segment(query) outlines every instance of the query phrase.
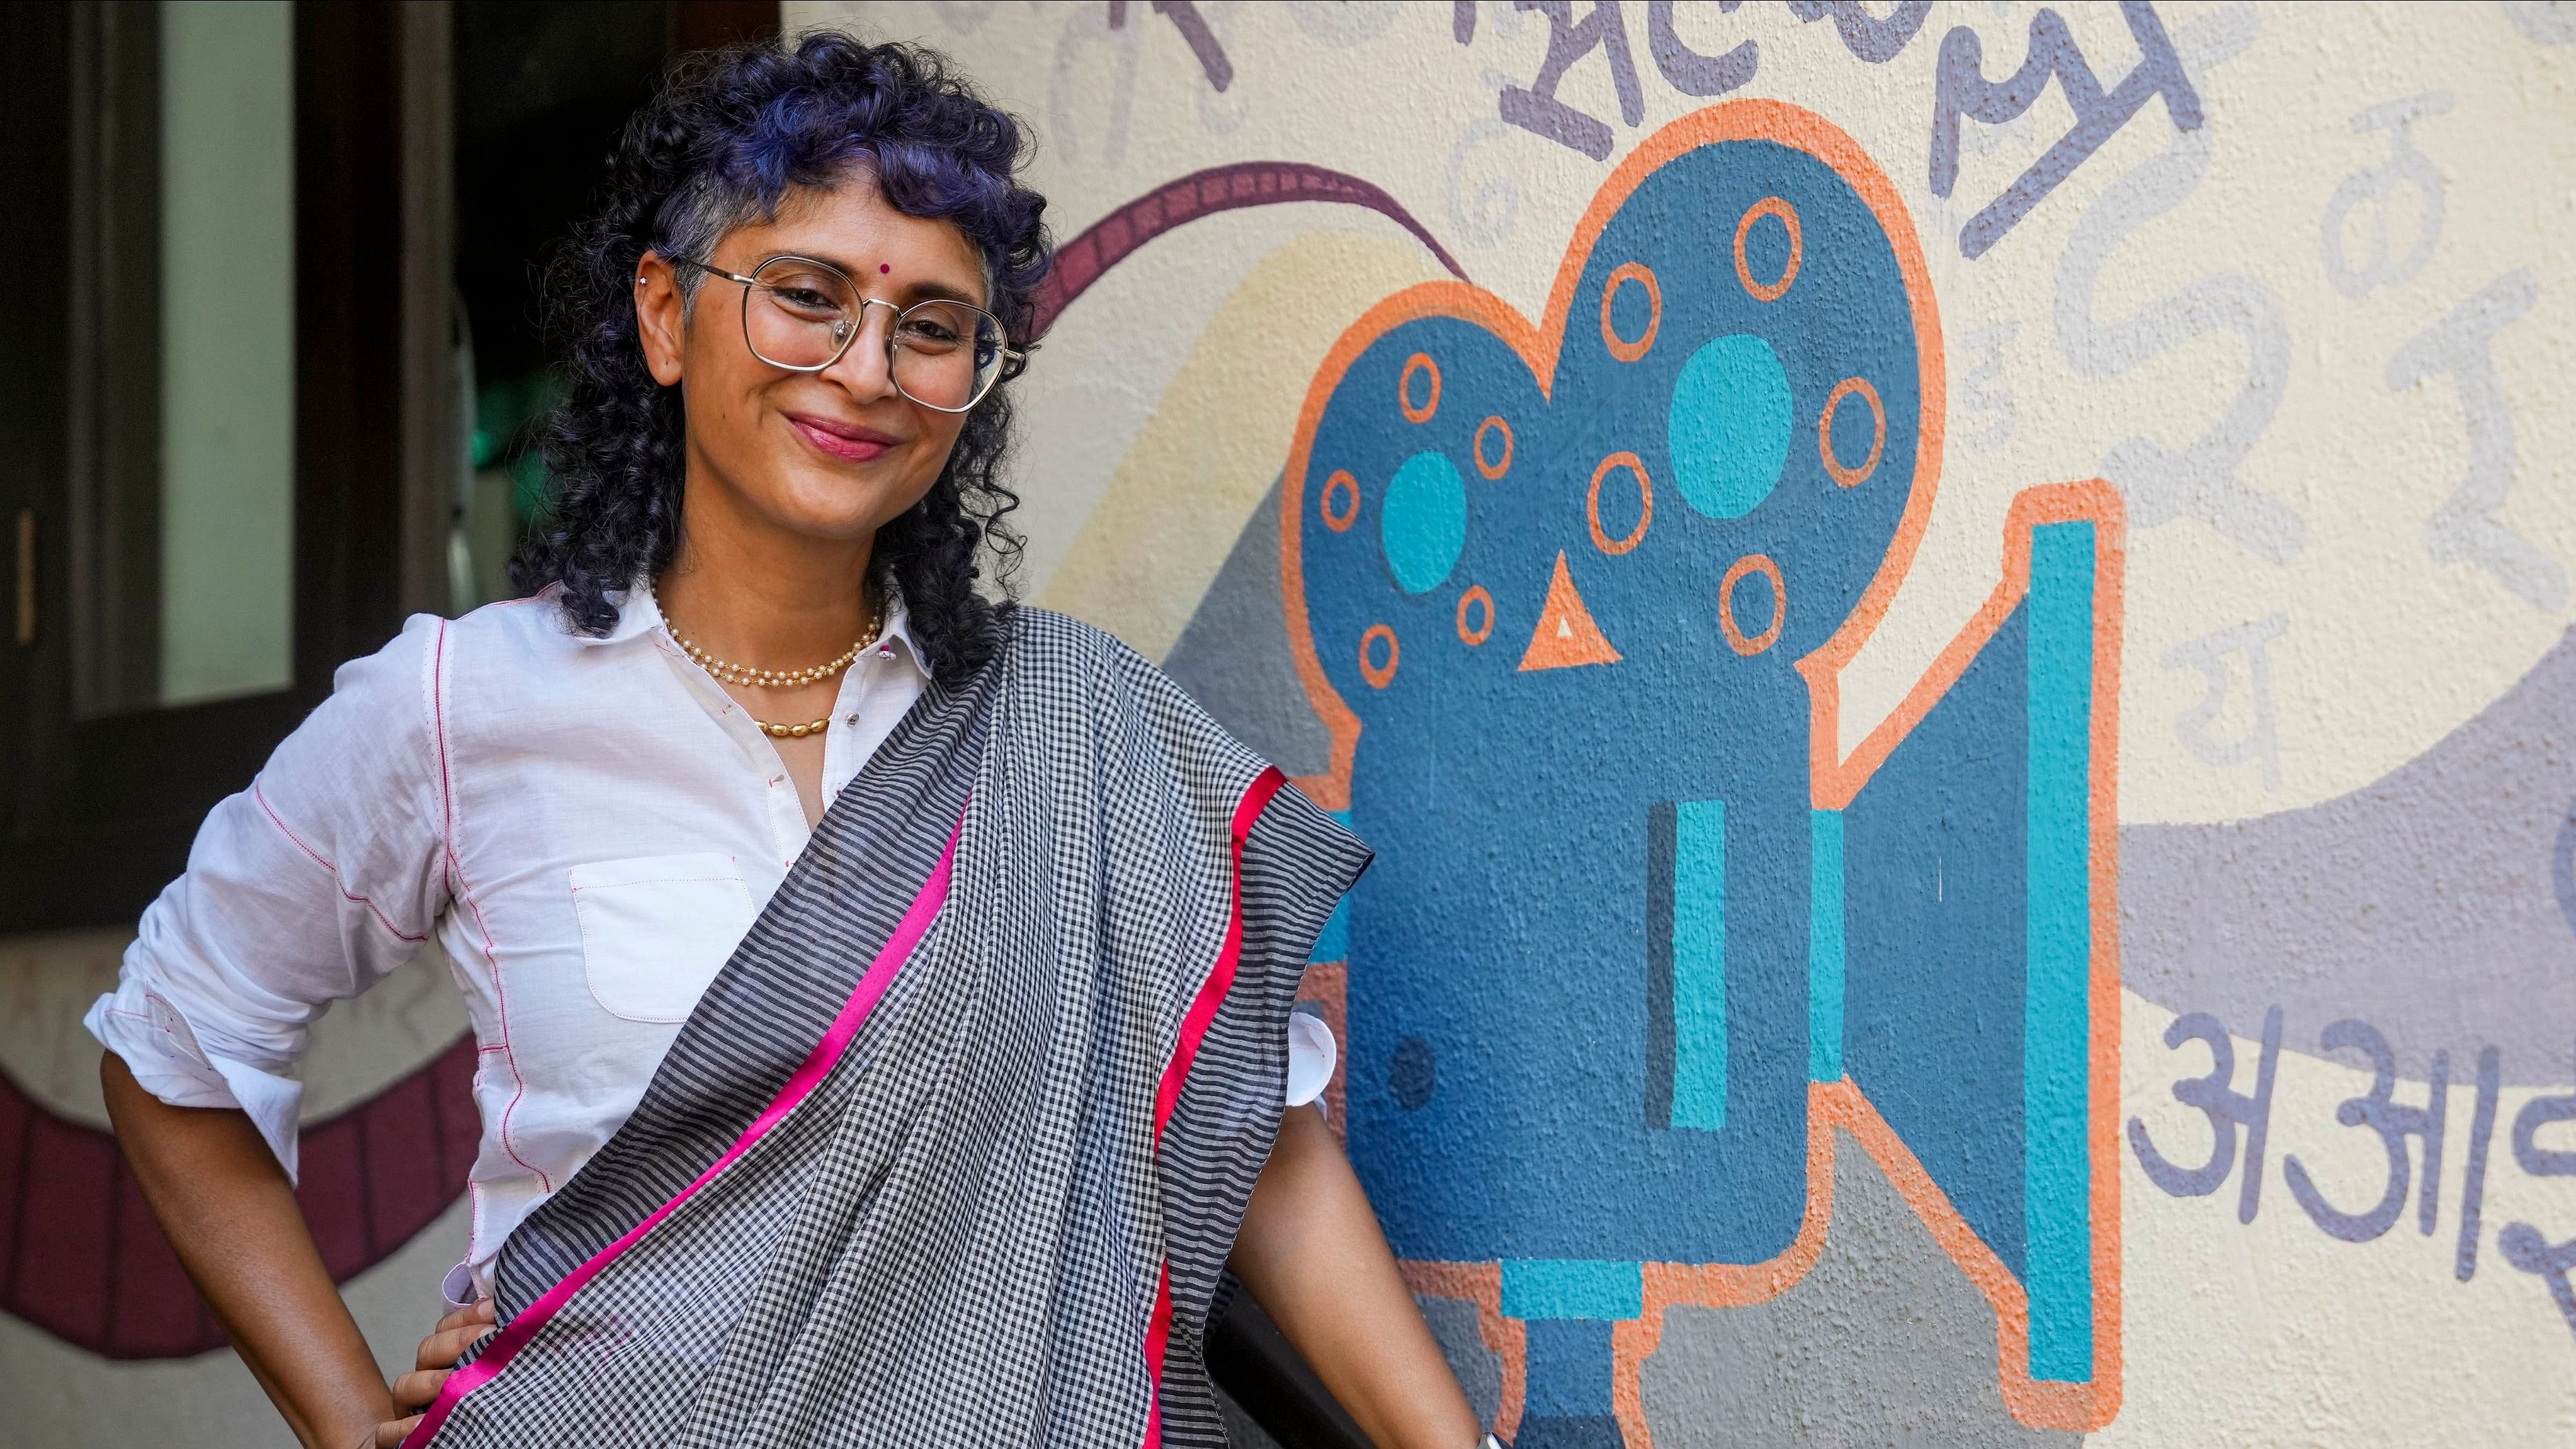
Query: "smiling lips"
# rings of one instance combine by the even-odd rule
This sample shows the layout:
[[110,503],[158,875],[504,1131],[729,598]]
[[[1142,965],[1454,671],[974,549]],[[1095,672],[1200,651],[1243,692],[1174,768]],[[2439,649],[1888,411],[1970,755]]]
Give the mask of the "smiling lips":
[[792,426],[813,446],[828,456],[846,461],[861,462],[879,458],[903,440],[892,435],[860,425],[808,414],[787,414]]

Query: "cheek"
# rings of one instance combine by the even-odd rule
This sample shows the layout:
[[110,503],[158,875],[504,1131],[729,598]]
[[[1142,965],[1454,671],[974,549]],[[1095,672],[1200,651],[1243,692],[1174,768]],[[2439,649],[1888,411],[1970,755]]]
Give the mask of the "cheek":
[[708,442],[715,442],[728,432],[750,426],[759,412],[754,395],[766,378],[745,367],[736,350],[710,344],[702,334],[692,334],[684,351],[683,402],[687,423],[692,430],[705,430]]
[[948,462],[962,433],[963,417],[926,430],[917,445],[914,482],[916,498],[933,484]]

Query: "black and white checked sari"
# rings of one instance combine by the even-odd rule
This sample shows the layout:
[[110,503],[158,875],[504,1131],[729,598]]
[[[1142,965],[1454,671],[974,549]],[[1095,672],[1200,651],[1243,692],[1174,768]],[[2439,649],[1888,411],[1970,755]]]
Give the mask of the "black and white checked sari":
[[408,1445],[902,1446],[1223,1444],[1199,1345],[1220,1272],[1282,1116],[1287,1014],[1311,944],[1368,853],[1147,663],[1104,634],[1043,610],[1019,609],[1007,648],[960,689],[932,687],[833,805],[786,881],[688,1019],[631,1118],[556,1196],[513,1233],[497,1265],[499,1331],[454,1374]]

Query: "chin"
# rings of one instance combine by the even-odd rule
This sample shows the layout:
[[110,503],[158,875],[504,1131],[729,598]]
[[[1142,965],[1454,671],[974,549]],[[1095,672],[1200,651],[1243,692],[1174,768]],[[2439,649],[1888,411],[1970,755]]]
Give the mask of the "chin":
[[773,480],[764,500],[773,516],[790,530],[810,536],[847,539],[868,535],[912,505],[934,480],[924,479],[916,486],[892,468],[873,464],[830,470],[799,468]]

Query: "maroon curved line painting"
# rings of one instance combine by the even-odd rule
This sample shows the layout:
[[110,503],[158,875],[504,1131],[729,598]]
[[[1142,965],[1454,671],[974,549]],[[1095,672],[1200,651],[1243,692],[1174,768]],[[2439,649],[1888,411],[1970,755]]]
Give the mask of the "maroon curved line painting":
[[[0,1307],[75,1346],[124,1361],[190,1356],[223,1346],[225,1338],[183,1271],[111,1135],[53,1112],[0,1073]],[[334,1282],[344,1282],[396,1251],[463,1193],[481,1133],[471,1090],[477,1046],[469,1035],[368,1101],[302,1131],[298,1198]],[[1351,175],[1303,163],[1251,161],[1191,173],[1123,204],[1062,247],[1037,299],[1033,331],[1041,337],[1069,303],[1149,241],[1191,221],[1223,211],[1291,201],[1357,205],[1384,215],[1422,242],[1443,267],[1463,281],[1465,272],[1431,233],[1386,191]]]
[[1434,236],[1387,192],[1357,177],[1312,165],[1289,162],[1249,162],[1217,167],[1183,176],[1117,208],[1057,250],[1054,268],[1037,293],[1032,331],[1041,338],[1064,309],[1109,270],[1152,239],[1189,222],[1221,211],[1288,202],[1327,202],[1361,206],[1388,217],[1420,241],[1451,274],[1465,281],[1467,275]]
[[[111,1134],[58,1115],[0,1074],[0,1307],[71,1345],[117,1360],[186,1357],[224,1346],[227,1339],[190,1283]],[[407,1243],[461,1194],[481,1136],[471,1090],[477,1047],[469,1035],[376,1096],[301,1132],[298,1199],[333,1281],[344,1282]]]

